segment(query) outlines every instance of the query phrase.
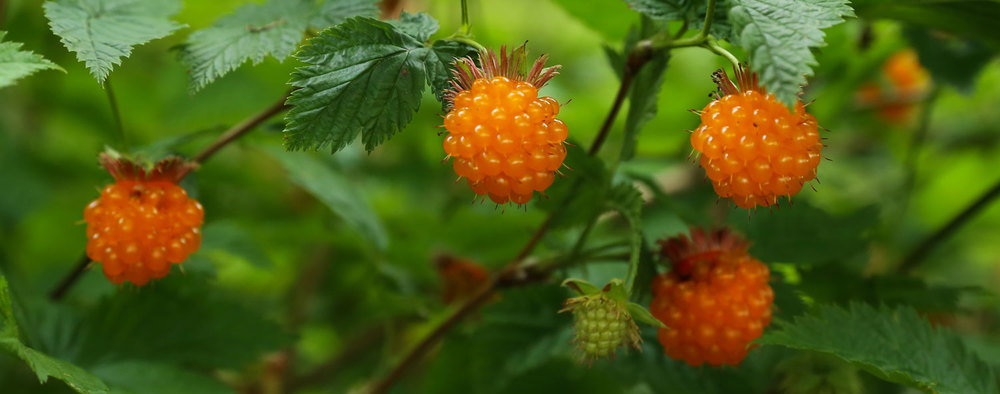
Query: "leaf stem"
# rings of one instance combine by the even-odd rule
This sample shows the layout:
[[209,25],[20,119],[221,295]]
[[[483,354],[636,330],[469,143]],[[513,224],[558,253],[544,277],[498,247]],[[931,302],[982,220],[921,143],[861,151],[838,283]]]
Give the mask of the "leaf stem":
[[716,41],[710,38],[705,42],[702,46],[716,54],[725,58],[730,61],[735,68],[739,68],[740,64],[739,60],[731,53],[725,49],[720,46]]
[[1000,195],[1000,180],[962,211],[937,231],[925,239],[903,259],[898,268],[898,272],[910,272],[917,267],[929,255],[930,251],[939,244],[947,239],[954,233],[984,209],[990,205],[990,203]]
[[112,113],[117,129],[118,134],[121,143],[127,151],[129,147],[129,142],[125,133],[119,107],[115,96],[113,90],[110,76],[108,76],[104,83],[104,89],[106,93]]

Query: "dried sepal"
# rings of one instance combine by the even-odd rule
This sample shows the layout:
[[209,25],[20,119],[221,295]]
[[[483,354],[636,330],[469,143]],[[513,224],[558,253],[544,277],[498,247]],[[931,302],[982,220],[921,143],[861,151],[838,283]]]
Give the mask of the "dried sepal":
[[690,228],[690,238],[686,233],[658,242],[661,246],[661,255],[671,260],[674,271],[683,276],[689,275],[694,264],[699,260],[710,260],[715,258],[723,252],[740,251],[745,251],[749,246],[746,241],[726,228],[706,232],[703,228],[694,227]]
[[117,181],[133,180],[144,181],[167,181],[177,184],[189,172],[197,167],[196,163],[190,162],[178,156],[168,156],[156,162],[149,161],[127,156],[109,148],[99,155],[98,161],[112,176]]
[[547,53],[540,56],[532,63],[531,68],[526,71],[524,67],[527,56],[526,43],[509,52],[506,45],[501,46],[499,53],[491,49],[479,52],[478,61],[470,57],[457,58],[452,64],[452,71],[453,77],[450,82],[451,86],[443,95],[446,103],[446,109],[450,109],[454,105],[453,101],[458,92],[470,89],[474,81],[478,79],[502,76],[514,81],[524,81],[532,84],[537,89],[541,88],[558,73],[561,65],[545,67],[548,57]]

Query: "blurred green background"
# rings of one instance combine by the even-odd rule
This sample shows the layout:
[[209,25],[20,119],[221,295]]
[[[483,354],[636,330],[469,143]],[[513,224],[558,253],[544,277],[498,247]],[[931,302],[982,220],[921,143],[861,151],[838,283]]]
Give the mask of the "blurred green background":
[[[464,182],[456,184],[450,165],[441,163],[440,106],[428,92],[410,127],[368,155],[356,144],[339,153],[280,153],[282,123],[277,118],[222,151],[183,184],[205,207],[204,247],[162,284],[149,285],[161,290],[185,281],[217,291],[274,321],[289,335],[294,370],[304,374],[323,364],[330,369],[306,392],[343,392],[385,372],[401,353],[448,312],[440,298],[441,284],[433,260],[440,254],[463,256],[491,268],[501,268],[519,250],[546,214],[532,204],[525,209],[476,203]],[[853,19],[828,31],[828,46],[818,50],[819,67],[803,97],[822,125],[830,130],[815,192],[806,187],[791,207],[751,214],[719,203],[690,154],[687,131],[697,126],[699,118],[687,110],[704,107],[713,88],[710,73],[727,62],[698,47],[673,51],[654,119],[643,128],[636,159],[622,166],[620,175],[652,180],[659,198],[644,209],[644,227],[649,242],[685,231],[688,225],[730,224],[761,237],[784,235],[753,230],[754,222],[804,220],[819,237],[849,221],[863,221],[850,229],[863,241],[859,252],[845,257],[842,266],[856,277],[891,272],[903,255],[1000,179],[1000,68],[995,58],[964,89],[938,82],[934,104],[917,103],[911,120],[891,125],[857,103],[857,89],[878,78],[882,61],[909,45],[900,23]],[[284,93],[295,59],[242,67],[195,95],[188,95],[187,74],[174,49],[192,30],[204,28],[245,1],[188,1],[175,20],[189,26],[175,35],[140,46],[111,75],[129,145],[119,139],[104,91],[49,30],[39,1],[11,0],[0,23],[8,41],[20,42],[67,70],[39,72],[0,92],[0,265],[20,299],[41,300],[77,262],[85,244],[82,210],[111,179],[95,160],[104,147],[191,155],[228,127],[270,105]],[[740,369],[692,369],[665,359],[654,337],[648,337],[645,351],[587,367],[576,362],[569,347],[569,317],[555,314],[567,291],[548,285],[513,290],[459,329],[397,388],[397,392],[626,392],[657,391],[657,382],[691,382],[690,392],[731,387],[767,388],[761,373],[781,351],[768,347],[759,350]],[[542,92],[569,103],[560,113],[575,144],[589,146],[612,101],[618,82],[602,47],[621,48],[624,35],[639,19],[622,1],[507,0],[471,2],[473,33],[488,48],[527,42],[532,55],[546,53],[564,69]],[[931,284],[980,287],[994,293],[1000,284],[1000,204],[992,205],[933,251],[917,271]],[[307,155],[327,165],[369,204],[388,243],[378,248],[287,176],[280,158]],[[964,297],[953,324],[988,361],[1000,366],[997,305],[993,297]],[[93,269],[69,293],[66,304],[90,309],[104,297],[157,290],[115,287]],[[0,354],[0,387],[5,392],[66,391],[58,380],[39,386],[21,362]],[[442,24],[436,37],[445,37],[460,27],[458,1],[402,1],[401,9],[428,12]],[[215,374],[236,387],[260,387],[273,358]],[[601,282],[624,274],[625,264],[607,263],[565,273]],[[542,243],[541,257],[569,247],[580,229],[569,227],[556,230]],[[627,235],[619,222],[602,220],[591,242],[614,241]],[[349,355],[350,362],[331,366],[330,359],[373,335],[370,346]],[[603,152],[610,160],[621,144],[621,115]],[[809,274],[809,268],[779,268],[785,279]]]

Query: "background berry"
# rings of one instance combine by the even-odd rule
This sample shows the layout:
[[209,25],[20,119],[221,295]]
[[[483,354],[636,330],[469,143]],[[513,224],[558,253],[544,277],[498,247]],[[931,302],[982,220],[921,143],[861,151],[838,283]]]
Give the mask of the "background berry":
[[88,239],[86,253],[91,260],[101,263],[105,275],[112,283],[119,284],[128,281],[140,286],[152,279],[162,278],[169,273],[172,264],[179,264],[200,247],[201,240],[200,227],[203,221],[203,209],[200,203],[189,197],[183,188],[169,181],[150,181],[122,180],[104,188],[100,197],[89,204],[84,211]]
[[[718,196],[731,199],[738,207],[749,209],[758,206],[770,206],[776,204],[779,196],[791,196],[797,194],[805,183],[815,178],[823,146],[819,136],[817,120],[806,112],[802,102],[796,103],[794,113],[754,83],[737,89],[723,72],[719,71],[715,75],[724,95],[708,104],[701,112],[701,124],[691,135],[692,147],[700,153],[700,161]],[[753,77],[741,76],[738,80],[749,81]],[[750,73],[741,69],[738,73]]]
[[773,291],[768,283],[769,273],[768,267],[745,252],[746,245],[726,231],[715,232],[707,235],[700,230],[694,229],[691,240],[683,236],[663,242],[663,254],[672,257],[676,266],[684,268],[659,275],[653,282],[653,298],[650,308],[651,313],[669,328],[658,330],[658,339],[670,357],[683,360],[694,367],[706,363],[714,366],[740,364],[747,354],[750,342],[761,336],[772,316]]

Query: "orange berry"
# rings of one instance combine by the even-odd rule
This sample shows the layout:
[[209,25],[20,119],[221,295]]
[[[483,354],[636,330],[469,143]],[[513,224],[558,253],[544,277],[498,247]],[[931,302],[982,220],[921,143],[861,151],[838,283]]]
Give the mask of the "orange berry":
[[691,230],[690,239],[685,235],[661,241],[661,254],[673,261],[673,270],[655,278],[652,286],[653,298],[650,307],[650,312],[670,329],[658,329],[658,339],[670,357],[683,360],[694,367],[706,363],[715,366],[740,364],[747,354],[749,343],[761,336],[772,315],[773,292],[768,283],[769,273],[768,267],[748,254],[743,240],[725,230],[708,233],[696,228]]
[[[732,83],[724,71],[717,71],[713,76],[719,85],[722,96],[708,104],[701,112],[701,125],[691,133],[691,146],[702,155],[699,161],[720,197],[729,198],[738,206],[748,209],[758,206],[775,205],[779,196],[791,196],[798,192],[803,184],[815,178],[822,147],[815,118],[806,112],[800,101],[792,112],[757,85],[755,75],[741,67],[737,72],[741,87]],[[772,182],[776,176],[784,176],[786,181],[794,184]]]
[[568,129],[563,121],[554,118],[560,108],[558,101],[550,97],[538,97],[538,90],[555,74],[558,67],[543,68],[545,57],[540,58],[527,75],[519,75],[519,59],[516,51],[508,56],[506,48],[501,48],[500,54],[489,51],[480,54],[481,63],[487,65],[480,68],[472,59],[464,58],[458,60],[462,65],[456,71],[449,103],[451,107],[444,119],[444,127],[450,133],[444,138],[443,146],[446,154],[455,160],[453,167],[460,178],[466,178],[471,189],[478,195],[487,195],[494,202],[502,204],[512,201],[517,204],[524,204],[530,201],[534,191],[545,191],[554,179],[554,172],[562,166],[566,156],[565,141],[568,135]]
[[489,281],[489,274],[485,267],[473,261],[448,255],[437,256],[436,263],[437,271],[443,286],[443,292],[442,297],[444,302],[448,304],[471,297]]
[[116,178],[116,182],[104,188],[99,198],[88,204],[84,211],[88,240],[86,252],[91,260],[102,264],[103,273],[112,283],[119,284],[128,281],[140,286],[169,274],[171,264],[179,264],[200,247],[201,241],[200,229],[204,218],[204,210],[199,202],[189,197],[184,189],[177,185],[174,175],[186,165],[178,159],[169,159],[161,162],[147,175],[145,170],[129,161],[104,155],[100,160]]

